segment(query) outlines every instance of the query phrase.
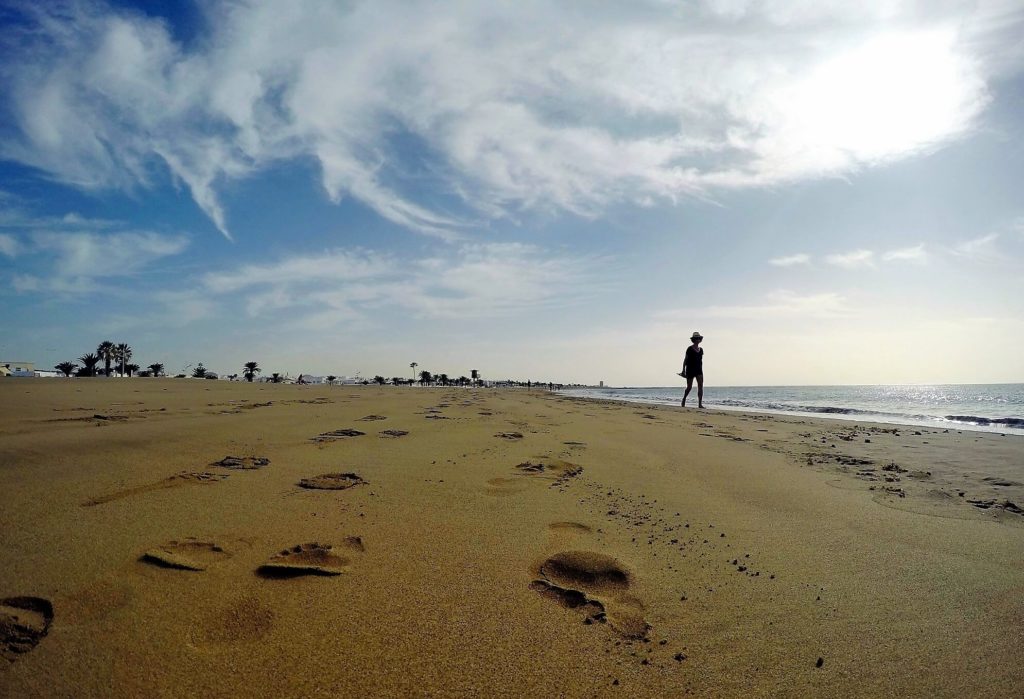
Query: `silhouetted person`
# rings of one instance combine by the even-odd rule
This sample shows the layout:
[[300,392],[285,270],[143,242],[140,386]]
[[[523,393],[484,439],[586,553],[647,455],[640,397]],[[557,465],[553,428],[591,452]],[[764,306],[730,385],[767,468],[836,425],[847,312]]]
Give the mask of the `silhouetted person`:
[[691,391],[694,378],[698,385],[698,407],[703,409],[703,373],[702,369],[703,349],[699,346],[703,338],[696,330],[691,337],[692,345],[686,348],[682,370],[679,375],[686,379],[686,387],[681,405],[685,407],[687,398]]

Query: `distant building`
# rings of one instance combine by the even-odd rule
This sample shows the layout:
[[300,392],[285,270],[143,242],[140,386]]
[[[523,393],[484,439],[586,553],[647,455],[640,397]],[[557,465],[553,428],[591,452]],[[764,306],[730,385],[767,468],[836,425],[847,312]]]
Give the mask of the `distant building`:
[[599,383],[599,387],[604,387],[604,382],[602,379]]
[[35,377],[35,370],[34,363],[22,361],[0,361],[0,376],[31,377]]

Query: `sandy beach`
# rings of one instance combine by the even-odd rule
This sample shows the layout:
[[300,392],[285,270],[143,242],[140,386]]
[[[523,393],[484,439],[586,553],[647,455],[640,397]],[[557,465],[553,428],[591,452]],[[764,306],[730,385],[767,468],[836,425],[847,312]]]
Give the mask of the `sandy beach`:
[[85,380],[8,379],[0,382],[0,696],[433,696],[988,696],[1017,694],[1024,679],[1024,438],[998,434],[595,402],[516,390],[299,386],[173,379]]

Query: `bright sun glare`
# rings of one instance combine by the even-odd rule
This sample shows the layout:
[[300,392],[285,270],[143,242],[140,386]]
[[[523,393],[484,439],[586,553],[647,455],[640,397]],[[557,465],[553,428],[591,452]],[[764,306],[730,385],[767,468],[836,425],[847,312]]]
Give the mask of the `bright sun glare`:
[[879,36],[821,63],[791,89],[782,91],[778,103],[784,123],[782,145],[802,159],[813,158],[822,169],[843,165],[851,159],[869,162],[881,160],[921,148],[960,132],[986,103],[984,84],[968,60],[957,53],[952,32],[930,31]]

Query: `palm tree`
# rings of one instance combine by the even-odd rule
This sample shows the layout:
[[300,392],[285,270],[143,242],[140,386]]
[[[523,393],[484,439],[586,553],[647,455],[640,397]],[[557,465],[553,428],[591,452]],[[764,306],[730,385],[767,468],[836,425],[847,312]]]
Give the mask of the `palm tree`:
[[420,372],[420,382],[422,386],[429,383],[434,379],[429,371],[424,370]]
[[194,369],[192,374],[193,378],[206,378],[207,370],[201,361]]
[[333,386],[334,382],[337,378],[335,375],[329,375],[325,377],[328,384],[329,385]]
[[244,364],[243,375],[247,382],[252,382],[254,379],[256,374],[261,372],[261,370],[258,366],[257,362],[251,361]]
[[443,373],[437,377],[437,381],[443,386],[449,386],[450,382],[448,375]]
[[419,363],[413,362],[410,365],[411,368],[413,373],[413,380],[415,381],[416,377],[416,373],[415,370]]
[[465,386],[469,385],[470,379],[462,374],[457,380],[457,384],[461,386]]
[[148,368],[152,373],[152,377],[157,377],[164,373],[164,365],[161,363],[155,363],[148,366]]
[[281,382],[281,374],[277,372],[273,372],[275,373],[272,373],[272,382],[276,384]]
[[114,358],[115,344],[111,341],[107,340],[102,342],[98,345],[96,353],[101,360],[105,362],[105,375],[109,377],[111,369],[111,362]]
[[133,373],[138,371],[141,368],[138,364],[130,363],[124,366],[125,371],[130,378]]
[[68,361],[57,364],[54,368],[63,373],[65,377],[70,377],[72,373],[77,366],[75,363]]
[[78,361],[84,366],[79,372],[81,376],[95,376],[95,366],[101,361],[100,357],[92,353],[88,353],[79,358]]
[[400,377],[393,377],[392,376],[391,381],[394,386],[398,386],[405,380]]
[[125,371],[125,364],[132,356],[132,348],[126,343],[120,343],[115,346],[114,356],[120,363],[119,373],[123,378]]
[[379,375],[375,375],[373,381],[376,383],[381,386],[382,386],[386,383],[386,379],[383,376]]

